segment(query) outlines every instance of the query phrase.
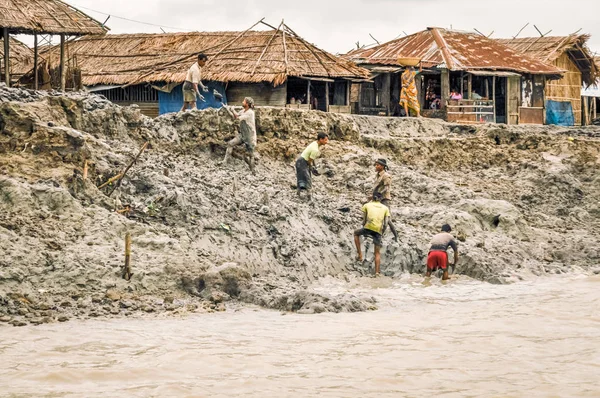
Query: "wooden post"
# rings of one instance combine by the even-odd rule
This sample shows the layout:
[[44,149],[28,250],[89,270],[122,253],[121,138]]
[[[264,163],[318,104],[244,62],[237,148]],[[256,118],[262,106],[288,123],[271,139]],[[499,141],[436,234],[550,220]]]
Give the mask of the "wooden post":
[[471,100],[472,98],[472,74],[468,74],[468,99]]
[[312,105],[311,98],[310,99],[311,91],[311,84],[310,80],[307,80],[307,99],[308,109],[310,110]]
[[126,234],[125,241],[125,263],[122,275],[123,279],[130,280],[132,275],[131,270],[130,258],[131,256],[131,235],[129,232]]
[[489,83],[489,79],[486,75],[485,80],[485,96],[488,100],[490,99],[489,94],[490,96]]
[[4,72],[5,78],[5,82],[7,87],[10,87],[10,77],[9,54],[10,50],[9,43],[9,35],[8,28],[4,28],[3,30],[4,50],[4,66],[5,70]]
[[494,122],[495,123],[497,123],[496,116],[496,94],[495,96],[496,90],[496,76],[493,76],[492,79],[492,94],[493,106],[493,110],[494,116],[493,114]]
[[582,126],[586,126],[590,124],[590,110],[589,101],[590,97],[582,97],[582,105],[583,111]]
[[381,98],[382,104],[386,109],[386,115],[390,115],[391,105],[391,75],[390,73],[386,73],[383,77],[382,88],[382,94]]
[[37,90],[39,89],[38,64],[39,60],[38,52],[39,54],[38,47],[38,38],[37,34],[34,34],[34,65],[33,69],[34,73],[34,89]]
[[450,95],[450,89],[449,85],[450,83],[449,74],[449,70],[444,68],[441,72],[441,105],[442,109],[445,109]]
[[347,81],[346,84],[347,85],[346,90],[346,101],[345,105],[347,106],[351,106],[350,95],[351,97],[351,87],[352,83],[349,81]]
[[461,71],[460,78],[460,92],[463,99],[466,99],[464,93],[464,73],[465,72]]
[[329,112],[329,82],[325,82],[325,111],[328,112]]
[[65,34],[61,34],[60,37],[60,89],[63,93],[64,92],[66,87],[66,81],[65,58]]

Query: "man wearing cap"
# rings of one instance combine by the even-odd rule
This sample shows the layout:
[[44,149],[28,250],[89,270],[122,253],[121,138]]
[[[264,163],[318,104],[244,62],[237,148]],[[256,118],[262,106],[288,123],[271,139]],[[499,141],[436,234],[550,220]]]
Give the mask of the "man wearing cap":
[[308,145],[306,148],[298,158],[295,165],[297,177],[297,193],[299,197],[302,190],[306,190],[308,199],[311,200],[312,174],[319,176],[319,174],[315,166],[315,161],[320,155],[321,147],[327,144],[329,140],[328,135],[322,131],[317,134],[317,140]]
[[240,124],[238,136],[229,141],[224,160],[223,159],[223,164],[227,164],[233,152],[234,147],[240,145],[244,144],[248,153],[248,158],[246,161],[248,164],[253,175],[255,172],[254,164],[256,155],[255,149],[257,141],[254,106],[254,100],[250,97],[246,97],[242,103],[243,109],[240,113],[231,113],[235,118],[240,120]]
[[180,112],[182,112],[186,110],[188,106],[192,109],[197,109],[196,101],[197,95],[201,100],[205,100],[198,88],[199,85],[205,93],[209,89],[201,82],[201,71],[207,62],[208,58],[205,54],[201,53],[197,57],[197,62],[194,63],[187,72],[186,79],[182,87],[184,102]]
[[442,269],[443,273],[442,280],[448,280],[449,278],[447,266],[448,266],[448,259],[447,250],[450,246],[454,252],[454,263],[450,265],[454,268],[458,261],[458,254],[457,243],[454,237],[450,233],[452,229],[449,224],[444,224],[441,229],[442,232],[435,235],[430,242],[430,248],[427,260],[427,268],[426,277],[430,277],[432,272],[436,271],[438,269]]
[[375,246],[374,252],[375,270],[375,274],[379,276],[380,270],[380,251],[382,244],[382,237],[385,231],[390,215],[388,207],[382,204],[381,201],[382,197],[380,193],[374,193],[372,201],[362,206],[363,218],[363,227],[354,231],[354,238],[357,251],[357,261],[362,261],[363,259],[360,240],[360,236],[369,236],[373,238],[373,242]]
[[[373,191],[373,195],[379,193],[382,198],[381,203],[389,208],[391,213],[391,176],[388,172],[388,167],[386,159],[376,159],[375,166],[377,173],[375,184]],[[388,221],[389,226],[394,236],[394,240],[398,243],[398,234],[396,229],[393,224],[390,215],[390,219]]]

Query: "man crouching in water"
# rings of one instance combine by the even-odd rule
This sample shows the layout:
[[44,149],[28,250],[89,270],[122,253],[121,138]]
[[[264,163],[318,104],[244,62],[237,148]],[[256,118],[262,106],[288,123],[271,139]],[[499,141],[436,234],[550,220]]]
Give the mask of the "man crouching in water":
[[380,274],[380,251],[382,244],[382,237],[388,224],[390,213],[389,208],[381,203],[382,195],[378,192],[374,192],[372,201],[366,204],[362,207],[363,217],[363,227],[354,231],[354,238],[357,251],[357,261],[362,261],[363,259],[361,248],[360,236],[372,236],[374,245],[375,276]]
[[454,252],[454,263],[450,265],[454,268],[458,261],[458,254],[457,243],[454,237],[450,233],[452,229],[449,224],[445,224],[441,227],[442,232],[435,235],[430,242],[430,248],[427,260],[427,268],[426,277],[430,277],[432,272],[442,268],[443,274],[442,280],[449,280],[448,269],[448,259],[447,250],[450,245]]

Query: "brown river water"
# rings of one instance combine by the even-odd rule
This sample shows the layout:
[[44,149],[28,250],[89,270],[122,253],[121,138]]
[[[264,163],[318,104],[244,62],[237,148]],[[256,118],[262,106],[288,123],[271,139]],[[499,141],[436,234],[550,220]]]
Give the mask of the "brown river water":
[[22,328],[0,326],[0,396],[9,397],[350,397],[600,397],[600,278],[570,277],[542,279],[505,286],[492,285],[458,277],[445,285],[435,279],[426,284],[417,276],[398,281],[366,278],[348,284],[330,280],[321,282],[317,289],[336,292],[348,291],[377,297],[379,310],[374,312],[312,315],[286,314],[249,307],[233,308],[224,313],[173,318],[164,317],[81,321]]

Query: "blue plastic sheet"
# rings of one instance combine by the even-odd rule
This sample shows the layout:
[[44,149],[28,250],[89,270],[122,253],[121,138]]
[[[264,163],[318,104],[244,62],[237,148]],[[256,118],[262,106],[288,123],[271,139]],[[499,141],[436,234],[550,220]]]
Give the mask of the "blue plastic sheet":
[[548,100],[546,104],[547,113],[546,116],[546,124],[552,125],[567,126],[573,126],[575,122],[572,104],[570,101],[558,101]]
[[[200,90],[206,101],[197,100],[197,109],[219,108],[228,103],[227,102],[224,84],[219,82],[203,82],[209,89],[207,93]],[[159,113],[160,115],[173,112],[179,112],[183,104],[182,84],[173,88],[171,92],[169,93],[161,91],[158,92],[159,108]],[[214,90],[216,90],[224,97],[222,102],[216,100],[214,94]]]

